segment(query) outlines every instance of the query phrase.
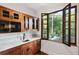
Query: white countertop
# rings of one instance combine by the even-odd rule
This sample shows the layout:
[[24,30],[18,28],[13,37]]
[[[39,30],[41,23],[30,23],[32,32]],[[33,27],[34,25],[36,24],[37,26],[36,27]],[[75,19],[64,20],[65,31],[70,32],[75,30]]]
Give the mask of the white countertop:
[[32,39],[26,42],[19,41],[6,44],[4,44],[0,45],[0,52],[4,51],[11,48],[22,45],[23,44],[28,43],[32,41],[40,39],[41,38],[30,38]]

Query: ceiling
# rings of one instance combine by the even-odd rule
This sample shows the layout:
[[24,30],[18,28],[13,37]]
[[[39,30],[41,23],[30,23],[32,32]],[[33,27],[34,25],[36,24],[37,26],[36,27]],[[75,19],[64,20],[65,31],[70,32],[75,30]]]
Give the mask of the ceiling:
[[50,9],[48,10],[55,9],[61,9],[65,7],[68,3],[26,3],[26,4],[28,7],[33,9],[34,10],[38,12],[41,11],[47,10]]

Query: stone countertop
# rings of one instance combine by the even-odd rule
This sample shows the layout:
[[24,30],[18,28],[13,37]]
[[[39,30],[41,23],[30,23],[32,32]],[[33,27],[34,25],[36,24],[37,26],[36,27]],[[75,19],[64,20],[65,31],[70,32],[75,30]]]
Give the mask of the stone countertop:
[[30,38],[32,39],[26,42],[20,41],[19,41],[6,44],[1,45],[0,48],[0,52],[4,51],[11,48],[22,45],[26,43],[28,43],[32,41],[40,39],[41,38]]

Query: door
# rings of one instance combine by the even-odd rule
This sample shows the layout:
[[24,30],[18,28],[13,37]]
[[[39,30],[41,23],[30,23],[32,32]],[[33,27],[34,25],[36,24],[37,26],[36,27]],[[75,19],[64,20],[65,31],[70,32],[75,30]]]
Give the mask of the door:
[[49,37],[48,32],[49,34],[48,29],[49,31],[48,26],[48,14],[44,13],[40,16],[42,17],[41,24],[41,38],[47,40],[48,40]]
[[71,32],[70,34],[71,30],[70,32],[71,28],[70,30],[71,20],[71,15],[70,17],[71,13],[71,4],[68,4],[63,10],[63,43],[69,46],[71,45],[71,41],[70,43],[71,39]]

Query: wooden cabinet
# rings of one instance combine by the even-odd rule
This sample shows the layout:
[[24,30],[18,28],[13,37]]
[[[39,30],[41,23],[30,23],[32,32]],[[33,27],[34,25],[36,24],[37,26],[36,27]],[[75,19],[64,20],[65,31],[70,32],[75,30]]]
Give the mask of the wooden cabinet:
[[39,50],[40,52],[40,46],[41,48],[40,42],[41,44],[40,40],[35,40],[37,41],[33,41],[23,45],[22,47],[23,53],[23,55],[32,55],[38,52]]
[[35,45],[34,52],[35,53],[39,52],[41,48],[41,40],[38,40],[34,41]]
[[36,40],[22,45],[20,46],[15,47],[2,52],[0,52],[0,55],[32,55],[38,52],[39,51],[40,51],[41,44],[40,40]]
[[20,17],[18,16],[20,16],[20,12],[15,11],[11,9],[1,6],[0,7],[0,20],[9,21],[21,22],[20,21]]
[[15,47],[2,52],[0,52],[1,55],[21,55],[22,51],[21,53],[21,46],[17,46],[19,47]]
[[4,33],[13,32],[20,32],[21,30],[21,23],[19,22],[14,22],[4,21],[0,21],[0,33]]
[[27,42],[26,44],[22,45],[21,50],[22,48],[22,55],[28,55],[28,50],[29,50]]
[[29,28],[29,17],[24,15],[24,27],[27,31]]
[[6,21],[10,20],[11,10],[2,6],[0,6],[0,20],[5,20]]
[[38,18],[25,14],[21,12],[16,11],[12,9],[2,6],[0,6],[0,20],[5,21],[16,22],[20,22],[21,24],[21,32],[23,32],[29,30],[33,31],[34,29],[34,31],[37,30],[35,31],[39,30],[39,21],[37,20]]
[[39,31],[39,18],[32,18],[32,29],[34,29],[38,31]]
[[37,18],[30,17],[24,16],[24,28],[28,30],[32,30],[30,31],[34,30],[39,31],[39,19]]

